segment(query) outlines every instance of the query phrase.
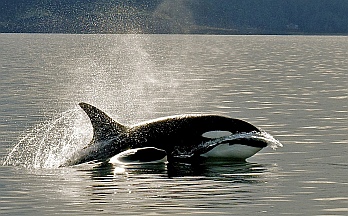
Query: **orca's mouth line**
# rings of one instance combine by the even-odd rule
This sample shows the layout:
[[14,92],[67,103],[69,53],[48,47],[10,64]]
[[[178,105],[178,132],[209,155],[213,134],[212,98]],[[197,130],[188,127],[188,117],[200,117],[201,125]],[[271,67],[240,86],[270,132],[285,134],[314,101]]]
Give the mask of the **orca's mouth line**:
[[[283,145],[277,140],[272,136],[266,132],[262,131],[261,132],[255,131],[251,131],[253,132],[248,132],[238,133],[227,136],[221,137],[222,138],[213,139],[207,142],[200,144],[206,147],[213,146],[214,146],[225,143],[229,143],[229,141],[242,140],[249,140],[251,144],[254,141],[260,141],[265,143],[273,149],[275,149],[279,147],[283,147]],[[244,144],[247,145],[249,144]]]
[[[246,132],[234,134],[210,140],[202,143],[195,148],[187,152],[183,152],[176,148],[174,152],[176,158],[185,159],[190,158],[200,153],[202,154],[209,151],[219,145],[224,144],[231,144],[229,145],[239,144],[246,145],[254,147],[259,147],[254,143],[262,143],[267,146],[269,146],[273,149],[284,146],[276,139],[268,133],[264,131],[259,132],[257,131],[253,131],[251,132]],[[261,148],[266,147],[262,145],[263,146],[258,146]],[[235,143],[231,143],[231,141],[235,141]],[[238,141],[244,141],[240,143]]]

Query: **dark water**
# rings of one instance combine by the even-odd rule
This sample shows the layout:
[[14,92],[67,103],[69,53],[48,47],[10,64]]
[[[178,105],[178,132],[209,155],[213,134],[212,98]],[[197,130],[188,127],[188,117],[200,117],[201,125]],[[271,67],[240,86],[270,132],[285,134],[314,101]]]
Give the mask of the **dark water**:
[[[3,164],[0,168],[0,214],[23,215],[53,214],[84,215],[106,214],[133,215],[137,214],[152,215],[174,214],[265,215],[297,214],[302,215],[348,215],[348,164],[347,160],[348,148],[348,74],[348,37],[292,36],[196,36],[174,35],[51,35],[29,34],[0,34],[0,82],[1,86],[0,133],[0,156]],[[267,131],[283,143],[285,147],[275,150],[266,148],[245,163],[213,162],[197,165],[179,164],[117,167],[110,165],[91,164],[64,168],[57,168],[70,152],[85,145],[91,138],[91,127],[87,118],[77,105],[81,101],[90,103],[100,108],[122,123],[132,124],[158,117],[187,113],[215,113],[243,119]]]

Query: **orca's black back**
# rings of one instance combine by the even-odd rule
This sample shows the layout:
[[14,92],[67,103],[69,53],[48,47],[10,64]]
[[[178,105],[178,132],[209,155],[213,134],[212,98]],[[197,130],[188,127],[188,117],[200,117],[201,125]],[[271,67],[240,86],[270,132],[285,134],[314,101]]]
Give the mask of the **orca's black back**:
[[130,137],[133,137],[133,142],[141,143],[145,146],[154,146],[165,149],[171,146],[185,146],[196,145],[203,140],[202,134],[209,131],[228,131],[232,133],[246,133],[254,131],[259,132],[259,129],[247,122],[237,119],[214,115],[203,115],[201,116],[182,116],[164,119],[136,126],[129,130]]

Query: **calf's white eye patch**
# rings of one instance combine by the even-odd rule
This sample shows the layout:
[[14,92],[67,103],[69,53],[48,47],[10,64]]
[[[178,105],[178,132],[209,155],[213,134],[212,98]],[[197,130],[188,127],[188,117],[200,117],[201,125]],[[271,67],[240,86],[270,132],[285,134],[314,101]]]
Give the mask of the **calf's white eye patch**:
[[209,131],[202,134],[202,137],[212,139],[216,139],[221,137],[230,136],[232,133],[229,131],[222,131],[218,130],[216,131]]

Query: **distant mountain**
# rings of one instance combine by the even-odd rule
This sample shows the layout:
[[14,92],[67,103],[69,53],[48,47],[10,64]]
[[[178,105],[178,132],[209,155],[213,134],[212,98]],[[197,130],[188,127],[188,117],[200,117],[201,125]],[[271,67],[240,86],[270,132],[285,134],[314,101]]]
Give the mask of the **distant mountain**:
[[203,34],[348,34],[348,0],[122,0],[0,0],[0,32],[61,33],[175,33],[192,34],[196,33]]

